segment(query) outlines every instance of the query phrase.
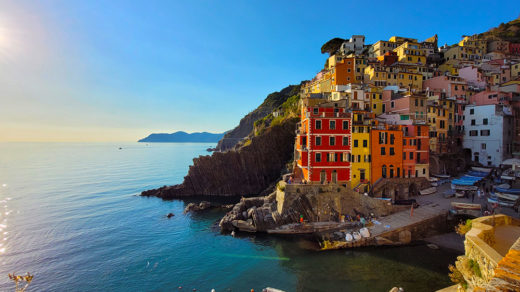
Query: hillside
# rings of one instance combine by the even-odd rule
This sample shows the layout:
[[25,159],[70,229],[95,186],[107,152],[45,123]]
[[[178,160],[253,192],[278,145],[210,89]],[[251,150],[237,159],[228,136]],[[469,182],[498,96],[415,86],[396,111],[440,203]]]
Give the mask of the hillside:
[[269,94],[265,99],[261,105],[241,119],[239,125],[225,134],[223,138],[219,141],[217,147],[216,146],[217,151],[225,151],[231,149],[239,142],[250,134],[253,130],[255,121],[262,119],[273,112],[273,110],[280,106],[290,97],[299,93],[300,85],[289,85],[280,91]]
[[506,23],[502,23],[497,27],[491,29],[484,33],[478,34],[479,37],[486,38],[498,38],[507,41],[516,43],[520,43],[520,18],[516,19]]
[[151,134],[145,138],[138,140],[138,142],[161,143],[186,142],[203,142],[214,143],[219,141],[224,135],[224,133],[211,133],[205,132],[197,133],[199,132],[192,133],[188,133],[181,131],[169,134],[165,133],[155,133]]

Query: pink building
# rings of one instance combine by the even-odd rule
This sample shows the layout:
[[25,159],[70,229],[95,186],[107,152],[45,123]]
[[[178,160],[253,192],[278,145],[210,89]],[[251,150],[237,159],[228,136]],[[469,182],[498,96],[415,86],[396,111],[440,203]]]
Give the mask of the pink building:
[[383,113],[394,114],[399,114],[401,120],[417,120],[426,121],[427,117],[427,98],[425,95],[415,94],[416,93],[410,94],[407,92],[398,91],[390,89],[383,91],[383,100],[382,104],[383,109]]
[[483,105],[500,104],[506,104],[511,105],[513,93],[511,92],[488,91],[482,91],[470,97],[470,104],[479,106]]
[[465,98],[466,97],[467,83],[463,78],[456,76],[446,76],[439,76],[423,81],[423,90],[440,91],[446,94],[443,96],[439,96],[442,98],[446,97]]
[[477,67],[473,66],[470,66],[459,69],[459,77],[463,78],[467,83],[467,85],[473,87],[474,89],[478,89],[483,90],[487,87],[487,79]]

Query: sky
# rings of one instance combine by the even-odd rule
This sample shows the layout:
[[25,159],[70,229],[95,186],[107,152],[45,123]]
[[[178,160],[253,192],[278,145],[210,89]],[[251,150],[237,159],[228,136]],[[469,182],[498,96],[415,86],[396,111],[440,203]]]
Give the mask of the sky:
[[188,132],[223,132],[234,128],[243,116],[257,107],[269,93],[311,78],[322,68],[326,57],[319,52],[322,44],[334,37],[348,38],[353,34],[365,34],[367,44],[386,39],[394,35],[423,39],[439,34],[439,44],[459,42],[461,35],[479,33],[519,17],[520,10],[517,1],[419,1],[274,1],[266,0],[230,1],[226,0],[152,1],[76,1],[72,0],[48,1],[0,0],[0,141],[135,141],[152,133],[169,133],[181,130]]

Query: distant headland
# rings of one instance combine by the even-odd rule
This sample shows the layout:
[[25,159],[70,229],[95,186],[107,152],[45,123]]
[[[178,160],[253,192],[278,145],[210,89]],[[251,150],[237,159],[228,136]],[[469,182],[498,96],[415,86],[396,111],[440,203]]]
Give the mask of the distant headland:
[[183,131],[180,131],[169,134],[167,133],[153,133],[145,138],[138,140],[138,142],[159,143],[165,143],[188,142],[217,142],[223,137],[225,133],[215,133],[203,132],[187,133]]

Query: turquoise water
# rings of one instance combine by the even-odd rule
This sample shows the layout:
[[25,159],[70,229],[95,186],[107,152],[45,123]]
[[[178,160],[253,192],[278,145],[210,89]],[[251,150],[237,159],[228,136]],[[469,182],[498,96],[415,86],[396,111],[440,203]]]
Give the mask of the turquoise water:
[[[293,291],[387,291],[394,286],[403,286],[409,291],[430,291],[449,285],[447,265],[455,260],[456,254],[421,246],[347,251],[315,252],[308,249],[309,241],[260,236],[233,237],[219,234],[214,223],[224,214],[218,210],[189,216],[181,214],[187,202],[162,200],[135,196],[143,190],[181,182],[195,156],[208,154],[205,150],[210,144],[147,144],[133,143],[123,144],[81,143],[0,143],[0,291],[14,291],[13,286],[6,274],[32,272],[35,276],[28,291],[153,291],[209,291],[214,288],[218,291],[258,291],[267,286]],[[170,211],[176,215],[171,220],[164,217]]]

